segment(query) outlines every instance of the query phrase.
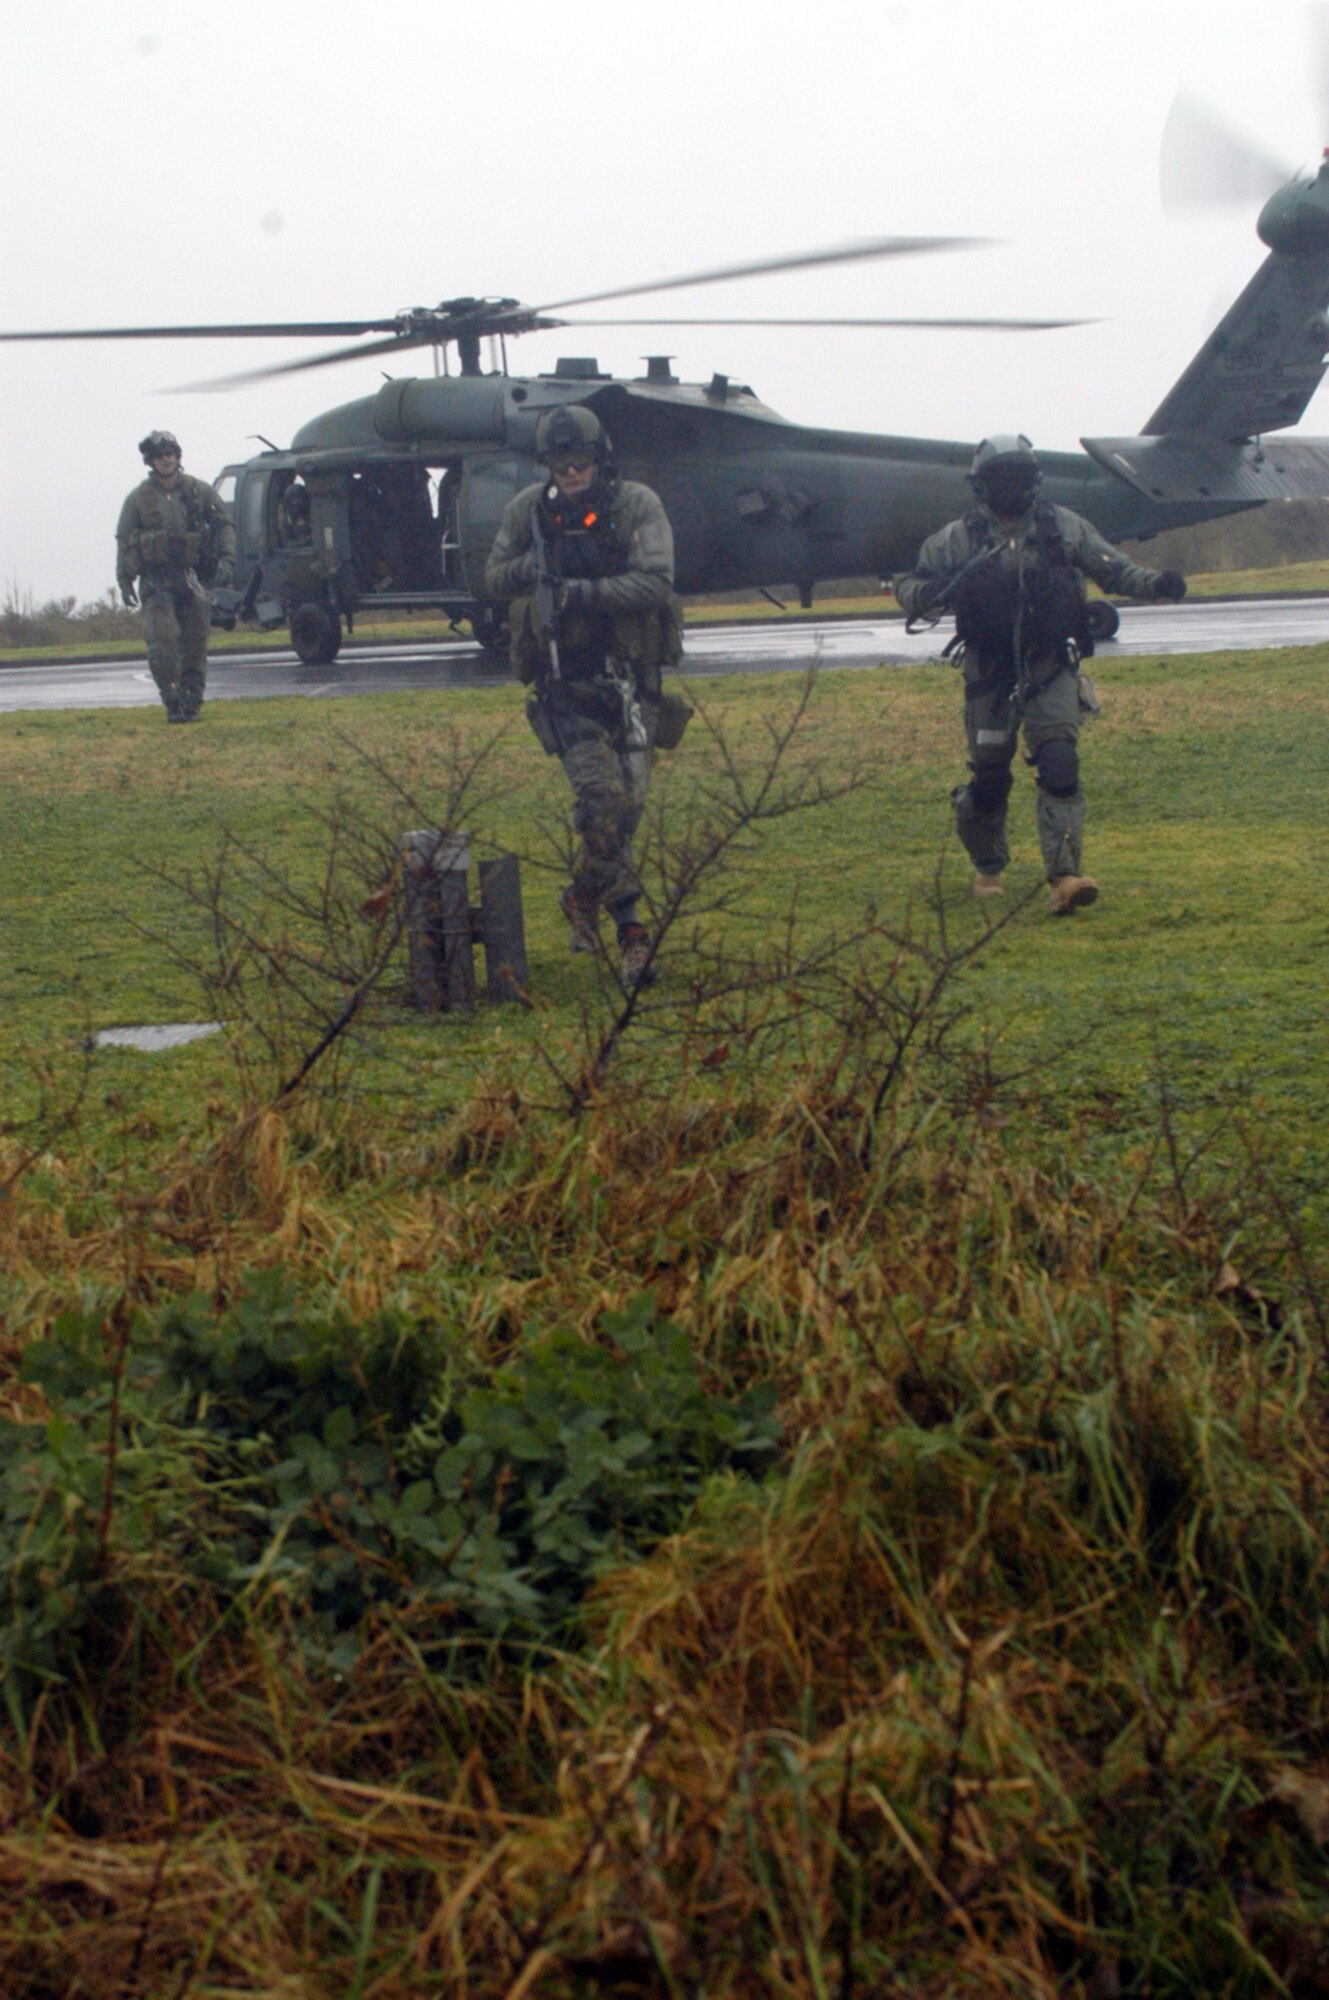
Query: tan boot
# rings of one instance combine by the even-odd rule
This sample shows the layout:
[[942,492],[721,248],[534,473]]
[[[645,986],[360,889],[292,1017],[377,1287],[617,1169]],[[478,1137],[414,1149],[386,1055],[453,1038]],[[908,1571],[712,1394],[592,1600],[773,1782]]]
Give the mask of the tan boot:
[[973,886],[975,895],[980,898],[992,898],[1004,896],[1004,886],[1000,875],[978,871],[975,876]]
[[1077,875],[1065,875],[1052,882],[1050,892],[1050,913],[1054,916],[1065,916],[1092,903],[1097,899],[1099,891],[1097,881],[1087,876]]

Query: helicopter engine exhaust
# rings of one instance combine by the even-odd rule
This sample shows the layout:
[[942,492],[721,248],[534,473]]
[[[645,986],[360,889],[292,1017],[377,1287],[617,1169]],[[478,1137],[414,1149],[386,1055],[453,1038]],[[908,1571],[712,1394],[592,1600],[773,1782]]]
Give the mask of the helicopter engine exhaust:
[[446,378],[409,378],[388,380],[375,398],[373,419],[376,432],[386,443],[405,443],[442,438],[457,443],[504,443],[507,434],[503,388],[490,378],[463,376]]

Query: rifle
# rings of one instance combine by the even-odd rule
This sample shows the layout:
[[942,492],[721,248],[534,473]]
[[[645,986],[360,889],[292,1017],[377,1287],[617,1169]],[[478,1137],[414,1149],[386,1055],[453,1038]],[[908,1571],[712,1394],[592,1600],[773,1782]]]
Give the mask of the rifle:
[[[558,636],[559,600],[564,579],[553,566],[538,499],[532,508],[532,535],[537,567],[533,606],[537,628],[546,636],[550,661],[549,680],[557,685],[562,679]],[[624,746],[631,750],[646,748],[648,737],[631,667],[611,657],[607,657],[600,678],[613,688],[621,704]]]
[[556,683],[562,678],[558,639],[558,604],[560,577],[554,572],[537,498],[531,513],[533,542],[537,568],[533,605],[537,627],[546,635],[550,661],[550,679]]
[[986,547],[973,556],[947,583],[933,600],[928,604],[927,609],[907,618],[905,629],[908,634],[934,627],[947,612],[959,585],[975,571],[1001,554],[1005,545],[1000,541]]

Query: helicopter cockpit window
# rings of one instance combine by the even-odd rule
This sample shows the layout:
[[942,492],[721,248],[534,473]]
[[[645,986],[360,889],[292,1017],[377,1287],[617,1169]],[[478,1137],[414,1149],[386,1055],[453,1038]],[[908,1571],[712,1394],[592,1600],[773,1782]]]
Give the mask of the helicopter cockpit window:
[[267,478],[262,473],[246,476],[240,491],[240,519],[238,523],[238,539],[242,550],[256,550],[262,547],[264,538],[264,514],[267,485]]

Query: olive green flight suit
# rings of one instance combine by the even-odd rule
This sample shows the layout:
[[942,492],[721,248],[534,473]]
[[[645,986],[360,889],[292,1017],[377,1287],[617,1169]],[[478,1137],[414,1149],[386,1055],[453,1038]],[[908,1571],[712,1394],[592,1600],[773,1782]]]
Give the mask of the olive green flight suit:
[[620,931],[633,921],[641,886],[630,845],[645,808],[659,713],[662,625],[677,601],[673,594],[674,554],[672,531],[659,496],[641,483],[619,481],[607,508],[624,552],[622,569],[589,582],[589,607],[572,607],[558,618],[559,680],[550,677],[549,635],[536,626],[532,598],[538,575],[533,520],[546,486],[539,482],[520,491],[506,507],[484,574],[487,597],[512,607],[514,654],[523,677],[536,683],[527,713],[542,747],[557,754],[574,796],[574,824],[581,843],[574,861],[572,895],[587,913],[604,906]]
[[[951,792],[957,831],[977,872],[997,876],[1009,864],[1004,791],[1021,732],[1028,761],[1035,764],[1044,745],[1061,742],[1075,748],[1082,716],[1076,658],[1073,649],[1037,650],[1017,667],[1012,657],[997,661],[966,645],[963,650],[964,720],[972,779]],[[1013,580],[1021,598],[1039,565],[1046,562],[1037,522],[1040,507],[1048,514],[1071,571],[1091,578],[1105,591],[1144,600],[1153,599],[1160,572],[1134,563],[1106,540],[1086,519],[1065,508],[1037,501],[1019,520],[1004,520],[982,505],[938,531],[924,542],[914,570],[893,579],[894,593],[909,616],[927,616],[929,594],[954,582],[972,561],[990,549],[995,570]],[[1047,881],[1080,874],[1085,801],[1077,766],[1074,792],[1060,796],[1036,785],[1036,826]]]
[[236,540],[228,510],[212,485],[180,471],[168,486],[154,471],[125,500],[117,527],[117,581],[122,591],[136,582],[142,604],[149,668],[169,716],[196,716],[203,700],[211,607],[205,586],[216,576],[219,565],[233,566]]

